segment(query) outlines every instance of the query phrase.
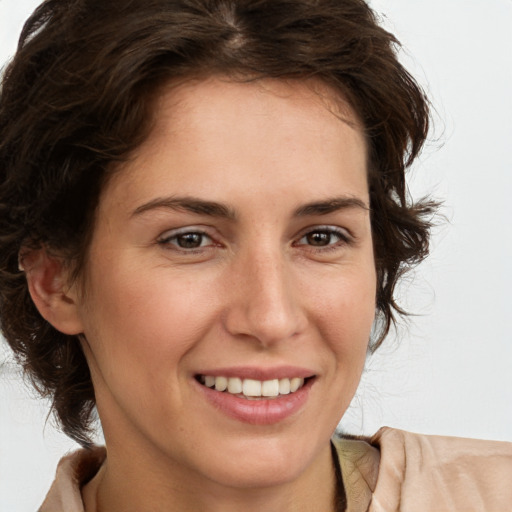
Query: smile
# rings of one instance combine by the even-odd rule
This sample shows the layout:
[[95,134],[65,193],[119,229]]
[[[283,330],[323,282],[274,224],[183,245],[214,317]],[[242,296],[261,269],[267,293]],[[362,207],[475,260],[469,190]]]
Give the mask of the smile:
[[300,377],[266,380],[262,381],[253,379],[245,379],[234,377],[199,375],[198,379],[200,383],[207,387],[217,391],[224,392],[244,398],[249,399],[276,398],[280,396],[287,395],[294,393],[303,387],[305,383],[305,379]]

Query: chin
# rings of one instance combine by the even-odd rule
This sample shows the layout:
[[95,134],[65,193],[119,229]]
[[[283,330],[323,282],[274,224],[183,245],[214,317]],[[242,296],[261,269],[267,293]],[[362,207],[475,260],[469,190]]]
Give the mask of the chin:
[[[224,487],[228,487],[240,489],[252,489],[265,488],[283,485],[297,480],[307,469],[315,465],[315,459],[320,458],[323,451],[306,435],[302,440],[300,436],[288,434],[284,435],[265,436],[249,439],[239,439],[235,442],[217,443],[215,450],[204,453],[205,457],[202,462],[203,472],[209,475],[209,479]],[[328,439],[319,445],[330,448]]]

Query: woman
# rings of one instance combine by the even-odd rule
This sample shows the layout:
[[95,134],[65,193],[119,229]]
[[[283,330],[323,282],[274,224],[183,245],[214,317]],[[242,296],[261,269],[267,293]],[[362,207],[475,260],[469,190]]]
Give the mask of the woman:
[[[1,215],[1,321],[3,334],[39,388],[53,397],[54,409],[65,432],[87,448],[63,460],[41,511],[218,510],[506,510],[511,497],[495,476],[511,472],[512,450],[508,444],[429,438],[386,429],[368,441],[331,438],[357,387],[368,348],[379,347],[399,309],[392,292],[401,273],[427,255],[431,203],[411,205],[406,202],[404,172],[422,148],[428,129],[428,103],[420,88],[396,60],[393,37],[378,26],[368,6],[359,0],[289,1],[48,1],[44,2],[25,26],[22,45],[5,74],[0,107]],[[106,439],[106,450],[91,446],[88,428],[96,406]]]

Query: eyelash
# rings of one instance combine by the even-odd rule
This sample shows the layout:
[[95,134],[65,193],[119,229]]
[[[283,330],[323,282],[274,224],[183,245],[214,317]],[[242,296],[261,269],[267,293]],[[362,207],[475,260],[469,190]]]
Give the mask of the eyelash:
[[[175,250],[180,251],[184,253],[196,253],[218,244],[215,244],[211,236],[209,236],[205,231],[192,229],[187,228],[181,231],[172,234],[167,236],[164,236],[158,240],[158,244],[165,246],[173,245]],[[185,237],[188,236],[197,236],[201,237],[201,244],[197,247],[180,247],[178,241],[181,237]],[[207,245],[203,245],[204,239],[209,239],[212,243]],[[177,243],[173,243],[174,240]]]
[[[331,226],[317,226],[302,233],[296,242],[293,243],[294,246],[307,246],[311,250],[317,252],[324,252],[337,249],[352,242],[351,237],[347,234],[345,230]],[[187,228],[180,231],[162,237],[156,242],[160,245],[168,247],[172,245],[174,250],[187,254],[195,254],[207,250],[212,247],[219,246],[208,233],[199,229]],[[330,239],[326,245],[319,245],[315,246],[310,243],[300,242],[315,234],[328,235]],[[178,240],[182,237],[193,236],[200,237],[200,245],[196,247],[186,247],[180,246]],[[335,242],[331,244],[333,235],[339,239]],[[204,245],[205,239],[209,239],[210,243]]]
[[[345,245],[350,244],[352,240],[345,230],[331,226],[317,226],[312,229],[310,229],[301,235],[298,241],[293,245],[307,245],[310,250],[321,252],[336,250]],[[302,240],[316,234],[329,235],[329,242],[325,245],[318,245],[316,246],[311,244],[301,243]],[[331,243],[333,235],[339,239],[335,242]]]

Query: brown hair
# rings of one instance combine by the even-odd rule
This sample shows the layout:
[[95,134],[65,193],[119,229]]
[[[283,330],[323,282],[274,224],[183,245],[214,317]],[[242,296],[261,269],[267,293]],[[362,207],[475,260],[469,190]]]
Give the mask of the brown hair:
[[53,407],[65,433],[85,445],[95,398],[88,368],[77,337],[58,332],[40,316],[29,295],[24,274],[18,268],[18,255],[21,247],[43,245],[71,262],[78,276],[88,247],[100,190],[109,172],[147,136],[153,99],[161,86],[173,78],[201,74],[224,73],[242,80],[266,77],[297,79],[316,77],[337,90],[353,106],[365,128],[369,150],[369,179],[372,223],[378,279],[377,308],[383,325],[372,347],[379,347],[394,320],[394,312],[403,313],[392,296],[397,280],[405,270],[428,254],[429,223],[424,216],[432,212],[433,203],[407,204],[405,170],[420,151],[428,132],[428,103],[421,89],[396,59],[397,40],[378,25],[374,14],[363,0],[46,0],[26,22],[14,60],[5,69],[0,100],[0,319],[2,332],[39,391],[53,399]]

